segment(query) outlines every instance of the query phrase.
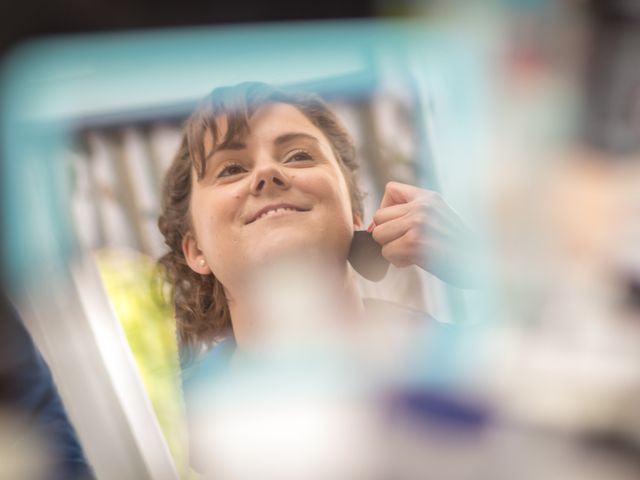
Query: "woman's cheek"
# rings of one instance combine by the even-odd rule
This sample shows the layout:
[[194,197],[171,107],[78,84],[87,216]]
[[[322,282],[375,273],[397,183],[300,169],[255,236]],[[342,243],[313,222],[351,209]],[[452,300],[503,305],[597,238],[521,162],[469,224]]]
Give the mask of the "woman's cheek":
[[340,194],[338,195],[340,180],[330,173],[325,171],[319,167],[312,168],[298,171],[290,175],[290,179],[293,184],[306,191],[314,194],[318,197],[323,198],[332,197],[339,201]]

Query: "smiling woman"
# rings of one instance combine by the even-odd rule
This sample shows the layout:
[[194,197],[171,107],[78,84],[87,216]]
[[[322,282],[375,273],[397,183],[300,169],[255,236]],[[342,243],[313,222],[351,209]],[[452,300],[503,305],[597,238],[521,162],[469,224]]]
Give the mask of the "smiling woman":
[[173,288],[179,341],[184,356],[231,334],[240,347],[252,336],[247,283],[257,267],[280,256],[302,251],[307,255],[314,253],[334,267],[349,303],[358,306],[346,259],[354,229],[362,224],[362,195],[357,186],[355,153],[351,138],[332,111],[315,95],[278,90],[261,83],[245,83],[237,86],[215,89],[200,105],[187,121],[180,149],[165,179],[160,229],[170,250],[161,260]]
[[[257,272],[282,258],[301,257],[320,265],[334,286],[331,297],[347,317],[360,318],[364,310],[363,301],[357,291],[348,255],[355,231],[363,227],[362,195],[357,184],[355,150],[351,138],[336,116],[317,95],[277,89],[265,84],[248,82],[234,86],[215,89],[187,120],[180,148],[165,178],[159,226],[170,251],[160,259],[173,290],[180,347],[184,359],[226,338],[232,338],[240,349],[249,345],[259,333],[255,322],[258,312],[250,288]],[[464,242],[469,238],[467,228],[438,193],[390,181],[369,230],[386,260],[399,267],[417,265],[446,281],[463,286],[467,280],[464,271],[469,259],[465,254]]]
[[[262,420],[250,416],[263,411],[255,404],[233,421],[243,401],[236,397],[230,405],[222,406],[225,396],[208,396],[227,376],[217,374],[242,371],[241,362],[260,357],[260,364],[271,365],[261,354],[283,345],[300,349],[326,348],[330,351],[345,338],[359,338],[352,332],[366,332],[366,326],[390,325],[394,328],[430,324],[429,315],[386,302],[362,298],[348,258],[356,230],[364,230],[362,196],[357,184],[355,150],[349,134],[329,107],[316,95],[279,90],[259,82],[215,89],[186,121],[180,148],[165,178],[159,227],[170,250],[160,260],[173,291],[189,433],[192,466],[202,472],[215,471],[230,458],[244,465],[252,439],[239,440],[234,436],[242,429],[255,433]],[[400,267],[416,265],[444,278],[458,251],[456,246],[466,227],[437,193],[390,181],[365,236],[390,263]],[[226,456],[225,424],[242,454]],[[272,426],[271,431],[298,431],[298,421],[287,416],[283,425]],[[384,350],[401,359],[403,347],[389,349],[387,330],[376,330],[383,337]],[[256,446],[260,456],[273,439]],[[259,388],[254,393],[258,399],[270,391]],[[301,426],[305,436],[319,428]],[[324,413],[310,416],[314,422],[323,419]],[[269,372],[288,371],[285,364]],[[316,478],[355,478],[329,475]],[[290,363],[300,366],[301,357]],[[250,475],[224,478],[254,478]]]
[[[359,222],[359,215],[352,211],[348,189],[337,160],[322,132],[293,106],[281,103],[261,106],[249,120],[245,143],[234,145],[234,149],[219,149],[207,160],[206,173],[202,180],[192,179],[191,211],[192,215],[193,233],[185,236],[183,247],[188,263],[197,273],[206,274],[213,270],[232,298],[245,282],[246,277],[259,262],[283,249],[287,250],[312,247],[322,248],[327,257],[341,258],[343,264],[353,232],[354,224]],[[198,261],[205,259],[205,267],[200,268]],[[246,251],[246,256],[237,255]],[[198,215],[205,211],[209,215]]]

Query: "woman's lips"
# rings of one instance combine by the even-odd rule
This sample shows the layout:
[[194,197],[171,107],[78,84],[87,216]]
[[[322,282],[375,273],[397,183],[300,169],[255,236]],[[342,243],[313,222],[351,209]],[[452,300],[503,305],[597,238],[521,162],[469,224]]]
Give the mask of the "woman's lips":
[[247,223],[248,224],[252,223],[260,219],[267,217],[273,216],[280,215],[287,212],[306,212],[310,210],[293,205],[289,204],[273,204],[265,207],[261,209],[253,215]]

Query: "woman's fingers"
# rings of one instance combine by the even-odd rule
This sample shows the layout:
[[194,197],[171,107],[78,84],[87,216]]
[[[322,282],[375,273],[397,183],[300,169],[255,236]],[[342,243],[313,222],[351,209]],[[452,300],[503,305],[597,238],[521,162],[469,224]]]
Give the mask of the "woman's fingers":
[[381,245],[384,246],[388,243],[393,241],[401,237],[406,234],[409,227],[406,221],[402,221],[402,217],[393,219],[380,224],[376,222],[375,227],[372,233],[374,240]]
[[375,214],[373,218],[374,223],[379,226],[391,220],[396,219],[405,215],[410,211],[411,207],[410,205],[405,203],[406,204],[400,204],[378,209]]
[[405,233],[383,245],[381,253],[389,262],[398,267],[403,267],[411,265],[417,265],[426,268],[425,256],[426,252],[424,236],[418,233],[414,230],[409,229]]
[[388,182],[385,187],[385,191],[381,203],[380,208],[386,208],[394,205],[405,204],[417,199],[428,197],[431,192],[411,185],[404,184],[397,182]]
[[[415,264],[423,266],[424,248],[427,237],[428,220],[423,211],[425,207],[419,203],[413,202],[406,204],[380,209],[376,215],[376,224],[372,233],[374,238],[382,247],[382,255],[393,264],[400,267]],[[378,221],[383,222],[378,225]]]
[[401,267],[411,265],[417,265],[446,281],[463,286],[468,284],[466,270],[471,235],[468,228],[455,212],[438,193],[391,181],[386,187],[380,207],[374,216],[373,238],[382,246],[382,255],[395,266]]

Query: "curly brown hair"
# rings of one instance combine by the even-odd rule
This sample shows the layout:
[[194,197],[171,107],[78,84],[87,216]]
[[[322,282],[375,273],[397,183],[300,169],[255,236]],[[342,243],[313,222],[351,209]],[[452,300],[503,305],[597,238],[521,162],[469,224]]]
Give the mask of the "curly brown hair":
[[[328,139],[345,178],[349,190],[353,212],[363,218],[363,197],[357,182],[357,163],[352,139],[338,118],[318,95],[309,93],[275,88],[267,84],[255,82],[245,82],[235,86],[215,88],[197,107],[185,123],[180,147],[165,177],[162,190],[161,214],[157,223],[169,250],[158,262],[170,287],[175,310],[177,334],[181,355],[198,352],[203,346],[207,347],[231,331],[231,319],[223,286],[214,274],[201,275],[193,271],[188,265],[182,249],[183,237],[192,230],[190,211],[190,201],[193,173],[199,180],[204,177],[206,169],[205,135],[210,134],[213,139],[212,149],[248,134],[248,122],[255,111],[262,106],[271,103],[287,103],[299,109]],[[224,138],[220,138],[216,122],[221,116],[226,116],[228,127]]]

